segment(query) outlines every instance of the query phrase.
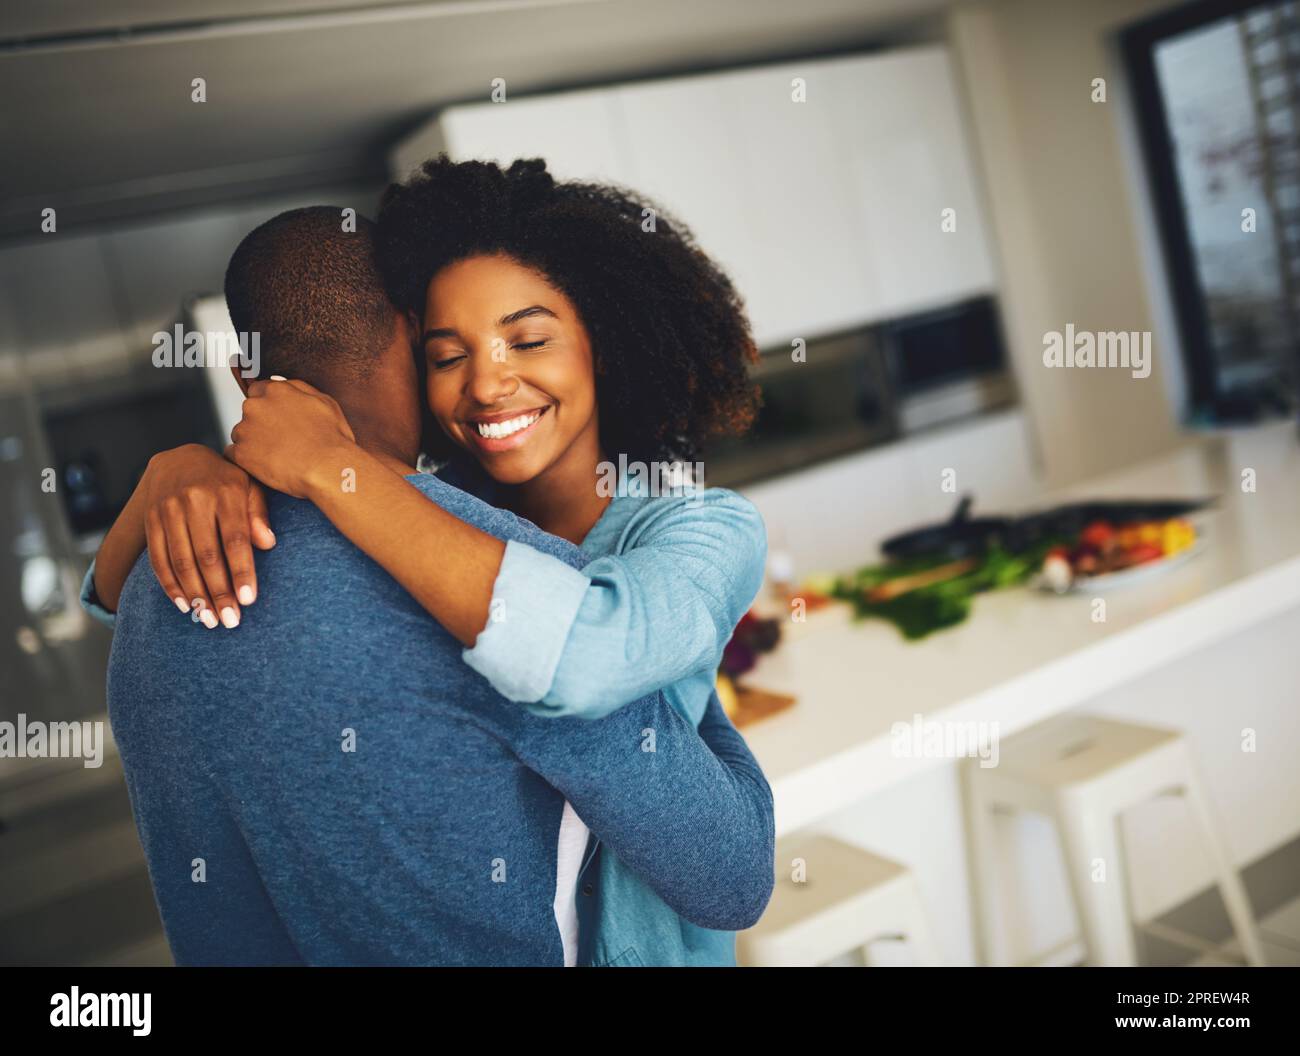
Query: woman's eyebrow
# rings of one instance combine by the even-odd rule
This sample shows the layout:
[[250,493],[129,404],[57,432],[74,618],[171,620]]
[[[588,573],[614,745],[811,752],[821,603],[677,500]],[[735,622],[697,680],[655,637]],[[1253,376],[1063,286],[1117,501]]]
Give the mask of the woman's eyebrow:
[[[533,305],[508,314],[499,319],[498,325],[504,327],[529,317],[542,316],[558,319],[557,315],[549,309],[540,305]],[[421,345],[427,344],[431,340],[442,338],[454,338],[459,336],[458,331],[452,328],[436,328],[425,331],[421,340]]]
[[499,321],[499,326],[508,326],[522,319],[534,316],[547,316],[553,318],[558,318],[554,312],[540,305],[535,305],[515,311],[502,317]]

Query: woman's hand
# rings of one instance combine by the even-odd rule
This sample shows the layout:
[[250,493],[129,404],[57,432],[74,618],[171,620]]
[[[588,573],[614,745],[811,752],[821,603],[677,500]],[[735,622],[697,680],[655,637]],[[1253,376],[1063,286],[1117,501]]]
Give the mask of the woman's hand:
[[242,470],[202,445],[191,444],[153,456],[139,485],[144,512],[145,535],[152,567],[163,588],[182,610],[195,613],[208,628],[216,628],[218,617],[227,628],[239,622],[240,604],[252,604],[257,592],[252,546],[267,550],[275,545],[263,490]]
[[339,405],[330,397],[304,382],[274,379],[250,383],[243,407],[243,418],[232,431],[232,443],[226,450],[226,457],[273,489],[300,498],[308,498],[311,478],[318,465],[329,464],[340,448],[355,447],[355,437]]

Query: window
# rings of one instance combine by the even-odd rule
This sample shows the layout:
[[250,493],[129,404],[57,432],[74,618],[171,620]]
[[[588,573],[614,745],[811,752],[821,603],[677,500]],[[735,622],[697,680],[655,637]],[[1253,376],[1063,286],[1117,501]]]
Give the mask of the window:
[[1300,2],[1271,0],[1250,4],[1209,0],[1180,8],[1130,29],[1120,38],[1134,91],[1138,123],[1185,355],[1193,418],[1207,422],[1243,420],[1296,407],[1300,307]]

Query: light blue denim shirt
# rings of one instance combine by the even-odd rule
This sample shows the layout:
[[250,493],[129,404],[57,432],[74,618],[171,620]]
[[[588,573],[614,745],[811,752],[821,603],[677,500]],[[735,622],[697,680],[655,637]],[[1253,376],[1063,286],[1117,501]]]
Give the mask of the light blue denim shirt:
[[[673,707],[697,726],[707,706],[724,646],[761,587],[766,559],[766,534],[762,519],[751,503],[728,489],[706,488],[691,494],[651,495],[644,481],[635,477],[619,479],[617,493],[580,546],[593,560],[580,570],[517,541],[509,541],[494,588],[489,623],[462,657],[503,695],[540,715],[598,718],[659,688]],[[734,932],[703,929],[680,918],[641,878],[592,837],[583,864],[599,851],[598,887],[583,920],[582,962],[589,965],[734,965]],[[493,483],[475,467],[445,466],[439,476],[491,502]],[[109,624],[113,616],[93,603],[93,564],[83,586],[83,606]]]

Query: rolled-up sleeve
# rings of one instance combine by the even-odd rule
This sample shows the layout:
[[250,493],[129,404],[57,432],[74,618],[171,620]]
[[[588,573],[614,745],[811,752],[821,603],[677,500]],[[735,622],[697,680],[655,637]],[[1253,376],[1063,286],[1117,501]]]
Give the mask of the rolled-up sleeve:
[[550,688],[570,633],[591,583],[586,575],[561,560],[512,539],[506,545],[502,563],[495,580],[487,625],[463,656],[469,666],[484,676],[501,695],[518,702],[538,702]]
[[509,543],[494,587],[493,604],[502,618],[490,621],[463,658],[501,693],[539,715],[599,718],[642,696],[698,672],[716,668],[728,639],[762,586],[767,540],[761,516],[749,501],[726,489],[707,489],[696,499],[663,498],[646,502],[627,527],[622,552],[597,558],[577,572],[561,561],[520,544]]
[[100,602],[96,593],[94,582],[95,563],[93,560],[84,577],[79,598],[82,608],[92,617],[103,624],[111,628],[115,627],[116,619],[116,614],[107,610]]

